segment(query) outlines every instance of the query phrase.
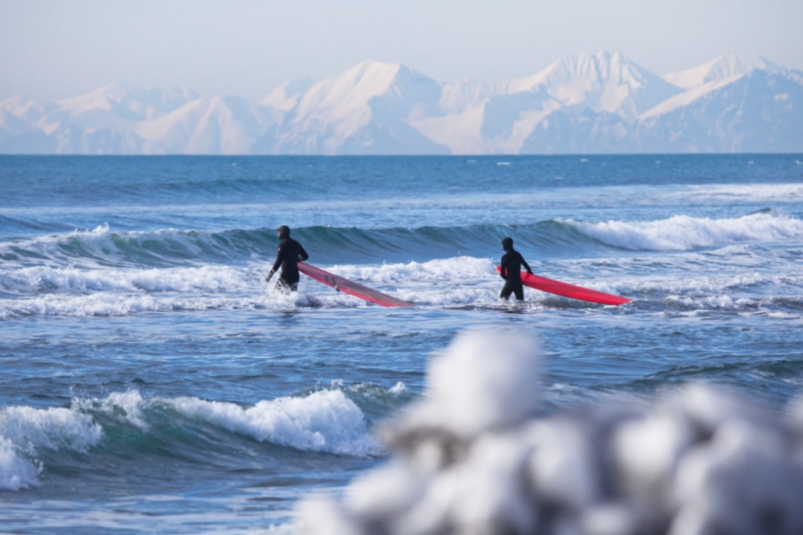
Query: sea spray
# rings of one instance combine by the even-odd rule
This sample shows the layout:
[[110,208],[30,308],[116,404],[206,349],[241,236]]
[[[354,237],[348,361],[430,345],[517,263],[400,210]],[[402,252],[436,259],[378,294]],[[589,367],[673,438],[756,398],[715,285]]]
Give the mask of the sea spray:
[[339,390],[325,390],[316,392],[304,397],[286,397],[268,401],[261,401],[251,407],[243,407],[230,403],[205,401],[194,398],[180,398],[164,401],[182,414],[215,424],[229,431],[248,436],[260,442],[264,441],[305,451],[316,451],[359,456],[377,454],[382,450],[368,432],[364,416],[359,407]]
[[13,442],[10,440],[0,436],[0,490],[19,490],[23,488],[29,488],[38,484],[37,476],[38,470],[36,466],[31,462],[20,456]]
[[85,452],[100,441],[103,436],[102,428],[87,415],[70,409],[62,408],[39,409],[31,407],[13,406],[0,409],[0,489],[13,490],[39,485],[37,477],[42,468],[37,456],[44,450],[57,451],[63,449],[80,452]]

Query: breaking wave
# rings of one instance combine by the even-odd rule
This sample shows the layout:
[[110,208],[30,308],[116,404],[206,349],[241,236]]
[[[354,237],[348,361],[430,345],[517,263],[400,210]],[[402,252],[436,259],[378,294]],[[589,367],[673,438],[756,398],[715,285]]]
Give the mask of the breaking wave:
[[564,220],[565,224],[575,228],[580,232],[610,246],[637,251],[685,251],[703,248],[719,247],[739,243],[767,243],[803,239],[803,221],[791,217],[770,212],[759,212],[742,217],[717,219],[676,216],[664,220],[644,222],[611,221],[600,223],[587,223],[570,220]]
[[[368,420],[359,406],[347,394],[355,388],[335,387],[300,395],[260,401],[250,406],[188,397],[166,398],[159,397],[145,398],[136,390],[112,393],[104,398],[75,398],[69,408],[39,408],[15,406],[0,408],[0,490],[15,490],[40,485],[39,475],[44,470],[60,463],[59,451],[80,453],[88,460],[85,469],[92,470],[91,458],[98,455],[131,456],[143,451],[180,458],[204,456],[204,447],[227,451],[231,436],[299,451],[362,457],[380,455],[384,450],[370,433]],[[397,397],[405,390],[402,384],[382,392],[386,396]],[[200,451],[187,452],[188,444],[195,444]],[[176,429],[166,435],[161,429]]]
[[[315,261],[329,264],[418,261],[459,256],[484,256],[498,253],[500,240],[507,235],[515,238],[518,248],[550,256],[596,256],[623,250],[642,251],[684,251],[746,243],[764,243],[803,239],[803,221],[772,211],[764,211],[740,217],[717,219],[678,216],[656,221],[610,221],[597,223],[558,219],[523,225],[503,225],[483,224],[466,226],[370,229],[314,226],[295,229],[293,235],[302,242]],[[269,260],[273,257],[277,241],[274,229],[236,229],[219,232],[167,229],[152,231],[114,231],[106,224],[91,230],[80,230],[34,238],[8,239],[0,243],[0,257],[6,266],[24,267],[37,265],[91,267],[153,267],[158,268],[216,263],[234,264]]]

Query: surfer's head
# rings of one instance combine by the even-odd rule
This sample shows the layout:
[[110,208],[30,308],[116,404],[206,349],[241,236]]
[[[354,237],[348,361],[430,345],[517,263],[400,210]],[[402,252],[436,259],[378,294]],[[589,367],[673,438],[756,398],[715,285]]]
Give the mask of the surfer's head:
[[502,246],[505,251],[509,251],[513,249],[513,239],[509,237],[507,237],[502,240]]
[[290,229],[287,225],[283,225],[278,228],[278,237],[281,239],[286,239],[290,237]]

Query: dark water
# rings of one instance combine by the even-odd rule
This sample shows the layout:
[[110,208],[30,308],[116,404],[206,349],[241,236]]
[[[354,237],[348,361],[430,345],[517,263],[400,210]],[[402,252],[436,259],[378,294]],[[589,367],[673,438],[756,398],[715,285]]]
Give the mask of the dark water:
[[[373,427],[421,394],[427,360],[466,328],[517,326],[540,338],[547,367],[543,382],[548,409],[583,405],[603,396],[649,396],[689,381],[717,383],[778,408],[801,391],[803,368],[803,155],[658,156],[562,157],[248,157],[1,157],[0,168],[0,523],[4,531],[32,533],[152,532],[157,533],[247,532],[290,523],[295,501],[312,490],[338,491],[353,477],[382,462],[387,454],[372,435]],[[414,309],[388,309],[368,304],[304,278],[298,295],[276,295],[262,280],[276,252],[275,228],[287,223],[311,255],[311,263],[416,304]],[[626,307],[605,307],[530,290],[522,307],[499,304],[501,282],[494,270],[503,236],[510,236],[538,274],[632,298]]]

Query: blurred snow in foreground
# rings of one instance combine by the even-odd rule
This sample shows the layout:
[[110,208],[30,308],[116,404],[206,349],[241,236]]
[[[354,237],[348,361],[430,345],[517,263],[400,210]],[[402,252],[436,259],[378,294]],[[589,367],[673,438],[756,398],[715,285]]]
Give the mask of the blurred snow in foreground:
[[708,386],[690,385],[658,401],[652,408],[602,404],[584,413],[539,415],[539,354],[537,341],[518,331],[475,331],[461,334],[443,354],[430,361],[425,397],[385,428],[384,439],[397,453],[387,465],[353,481],[341,503],[314,497],[301,503],[298,516],[304,532],[315,534],[503,534],[610,535],[665,534],[678,535],[803,534],[803,400],[793,403],[784,417]]

